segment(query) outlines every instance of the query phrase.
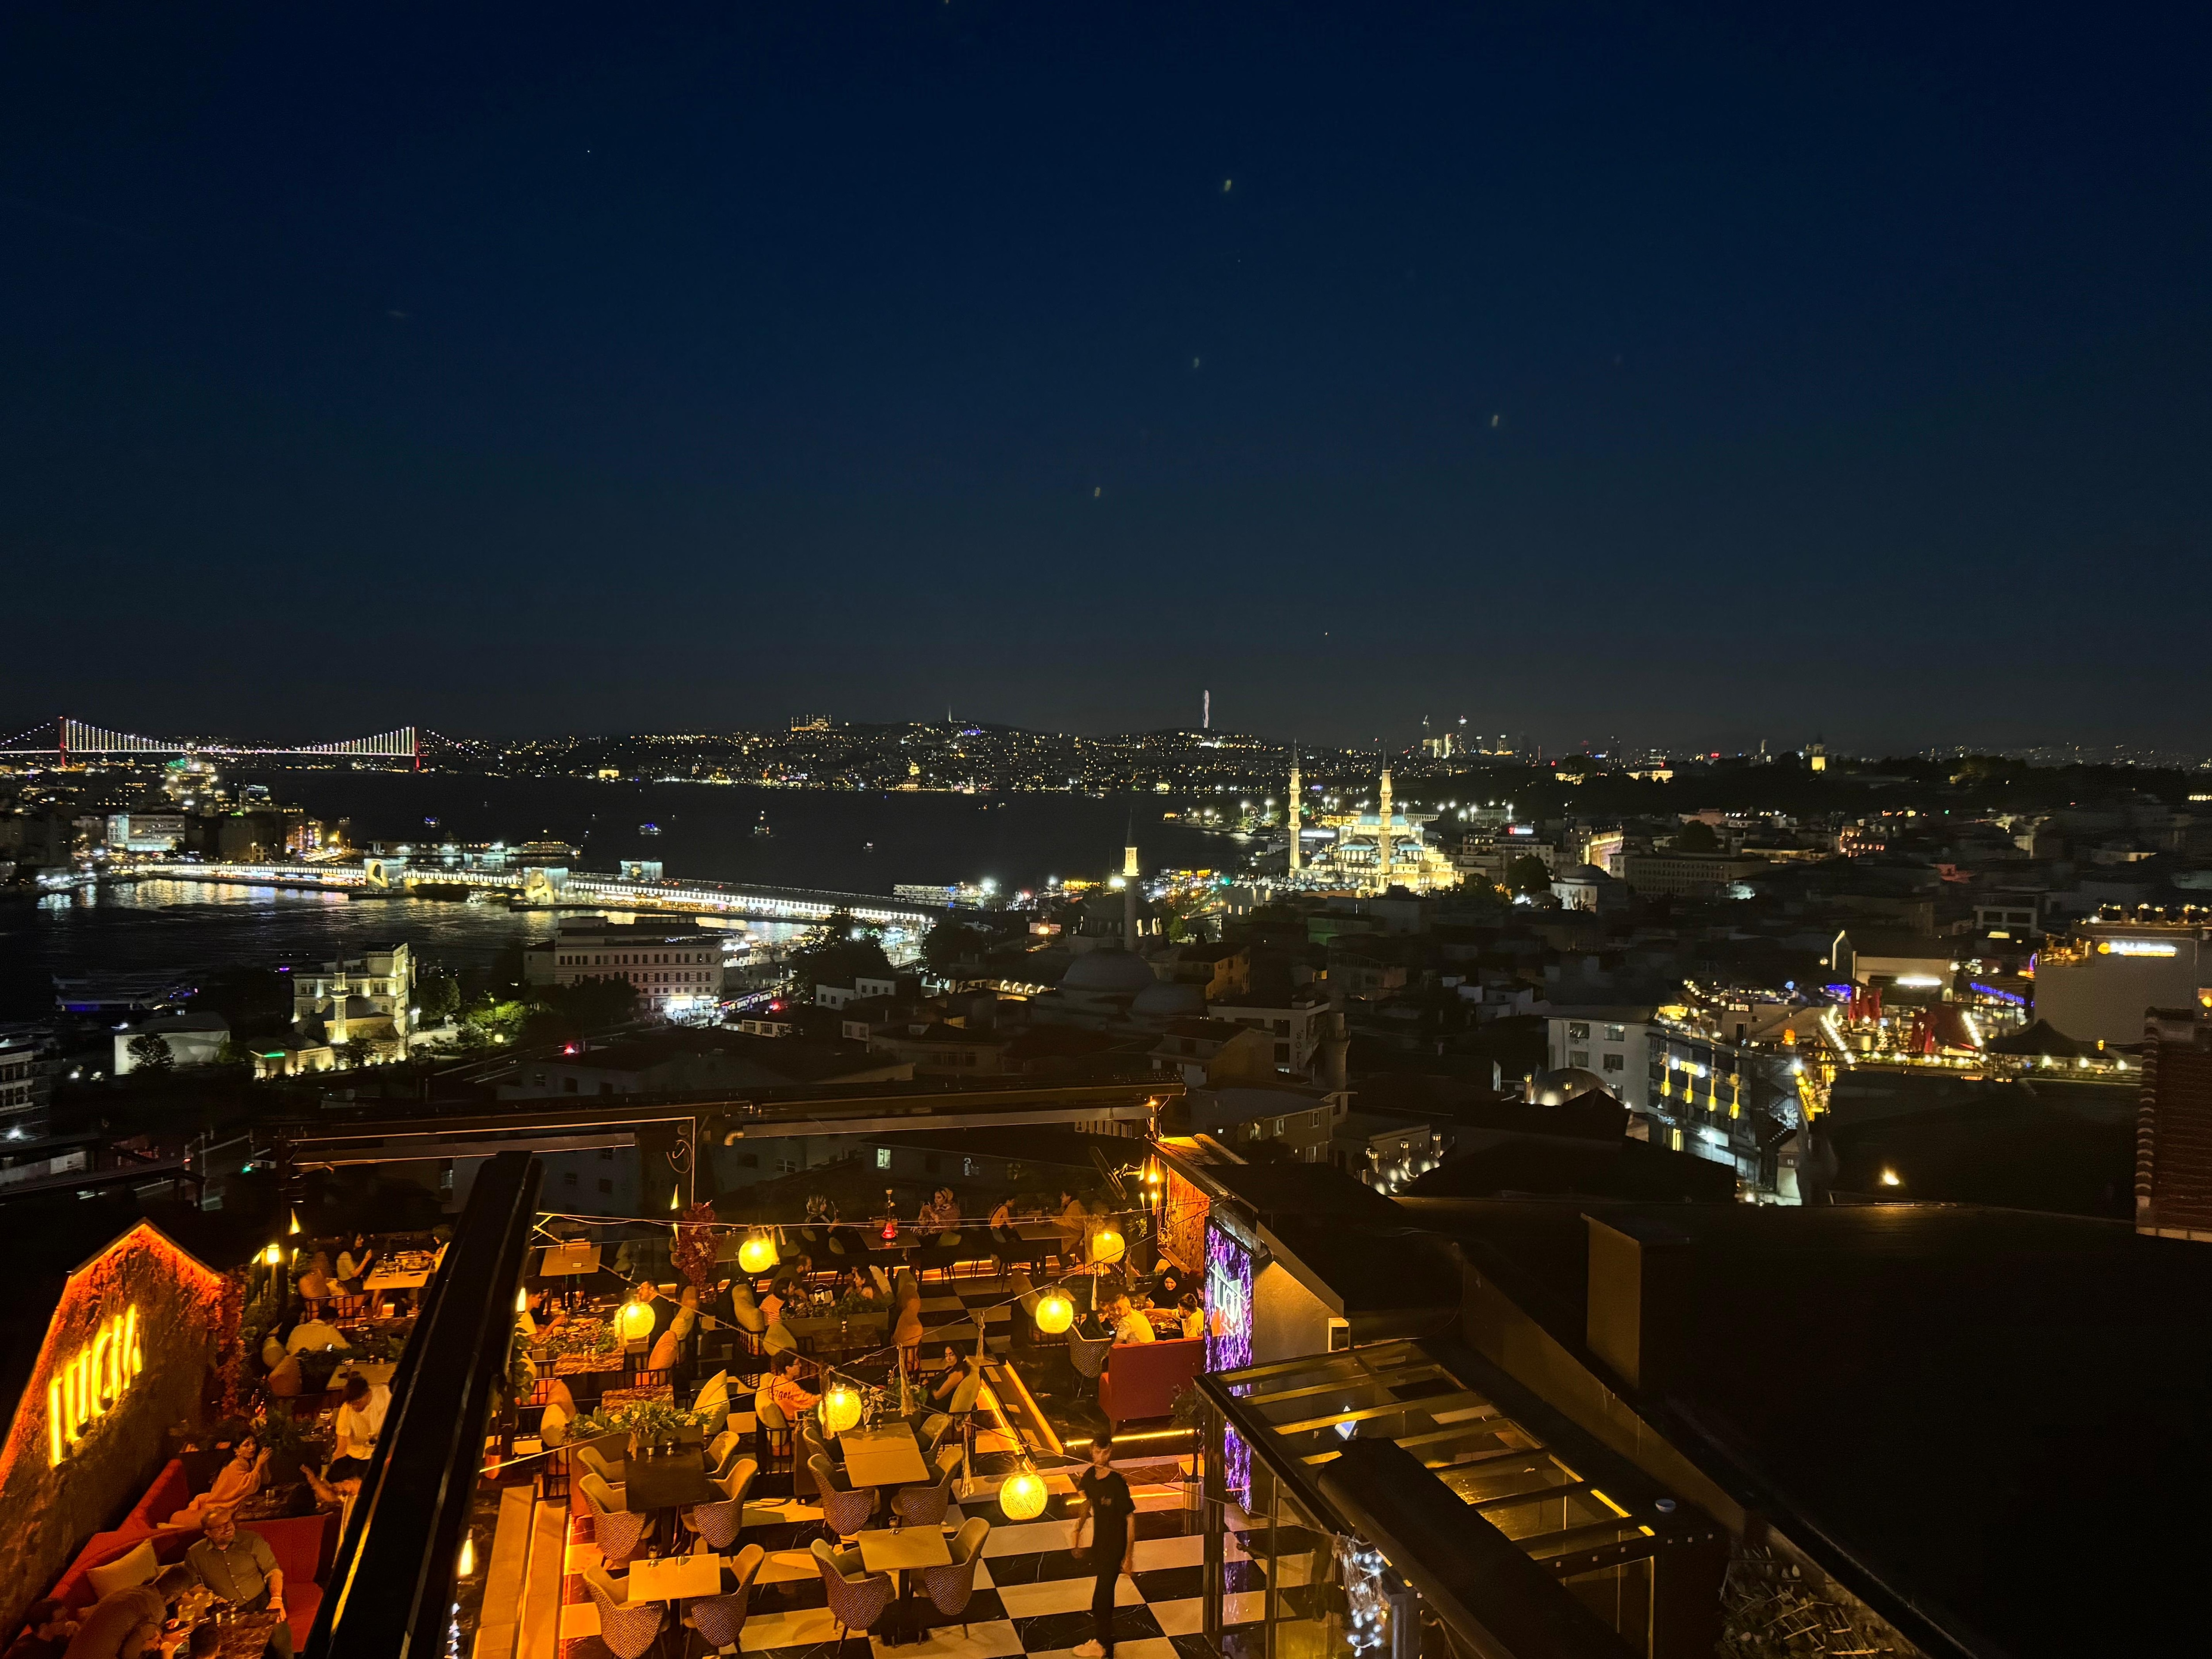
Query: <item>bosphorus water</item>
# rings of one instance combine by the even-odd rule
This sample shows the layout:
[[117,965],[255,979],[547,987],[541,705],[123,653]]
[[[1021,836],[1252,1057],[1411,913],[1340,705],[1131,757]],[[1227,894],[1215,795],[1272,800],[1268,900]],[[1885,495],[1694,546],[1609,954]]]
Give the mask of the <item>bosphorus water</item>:
[[[520,841],[545,835],[580,846],[582,866],[610,869],[619,858],[659,859],[670,875],[888,894],[894,884],[993,879],[1009,893],[1057,877],[1097,877],[1119,868],[1125,831],[1133,829],[1145,867],[1218,867],[1241,856],[1240,842],[1162,821],[1179,804],[1166,798],[885,793],[301,769],[251,775],[279,800],[300,804],[319,820],[345,818],[356,842]],[[53,976],[162,970],[194,975],[228,966],[357,953],[368,945],[404,938],[422,957],[456,969],[489,965],[505,947],[548,933],[549,917],[502,907],[403,898],[351,902],[344,895],[151,881],[0,905],[0,1018],[33,1018],[52,1009]]]

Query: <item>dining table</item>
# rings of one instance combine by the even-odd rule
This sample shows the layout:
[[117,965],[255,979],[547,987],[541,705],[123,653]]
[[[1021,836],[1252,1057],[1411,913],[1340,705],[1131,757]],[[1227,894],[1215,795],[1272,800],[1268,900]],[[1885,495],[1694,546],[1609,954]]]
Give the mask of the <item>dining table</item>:
[[896,1576],[897,1596],[887,1620],[890,1627],[882,1636],[886,1646],[921,1641],[922,1634],[914,1616],[909,1570],[951,1565],[951,1556],[942,1527],[919,1526],[863,1531],[857,1537],[864,1566],[871,1572],[891,1572]]
[[703,1449],[696,1444],[684,1444],[671,1451],[629,1457],[624,1463],[624,1507],[628,1512],[664,1514],[668,1525],[658,1533],[672,1550],[675,1545],[678,1516],[684,1508],[721,1500],[727,1495],[714,1483],[705,1465]]
[[629,1565],[626,1595],[629,1601],[688,1600],[720,1594],[724,1559],[712,1553],[701,1553],[634,1559]]
[[220,1634],[219,1659],[260,1659],[283,1616],[272,1611],[226,1611],[219,1615],[181,1623],[173,1632],[166,1632],[161,1639],[161,1650],[164,1655],[182,1655],[186,1650],[190,1636],[198,1623],[212,1622]]
[[885,1488],[928,1480],[932,1476],[912,1427],[902,1421],[894,1421],[870,1428],[846,1430],[837,1437],[844,1456],[846,1476],[852,1486]]

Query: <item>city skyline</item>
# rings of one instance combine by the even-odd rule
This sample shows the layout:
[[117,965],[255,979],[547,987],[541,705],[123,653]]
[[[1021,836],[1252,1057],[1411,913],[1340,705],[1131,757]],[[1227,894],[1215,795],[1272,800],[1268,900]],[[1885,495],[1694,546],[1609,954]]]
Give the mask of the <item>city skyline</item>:
[[2123,740],[2203,747],[2200,665],[2142,635],[2141,596],[2186,590],[2212,513],[2193,436],[2206,426],[2205,136],[2183,67],[2202,58],[2203,17],[2145,9],[2087,33],[1965,20],[1604,11],[1586,27],[1547,14],[1054,11],[962,2],[857,7],[831,19],[696,11],[611,35],[593,14],[546,9],[526,33],[452,15],[110,20],[26,7],[7,19],[0,207],[15,255],[0,274],[0,538],[30,629],[0,670],[0,702],[200,728],[252,723],[279,686],[308,686],[335,731],[384,729],[386,708],[465,732],[762,725],[806,707],[976,716],[1085,732],[1183,725],[1212,689],[1224,723],[1345,744],[1446,710],[1562,745],[1626,726],[1728,749],[1816,729],[1862,749]]

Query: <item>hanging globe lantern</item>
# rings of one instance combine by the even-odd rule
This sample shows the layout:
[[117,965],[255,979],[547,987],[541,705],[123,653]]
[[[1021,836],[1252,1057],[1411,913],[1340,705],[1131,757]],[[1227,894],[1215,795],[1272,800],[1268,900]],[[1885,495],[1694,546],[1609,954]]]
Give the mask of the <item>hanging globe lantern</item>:
[[862,1402],[859,1392],[847,1382],[840,1382],[827,1389],[818,1405],[819,1419],[826,1431],[834,1436],[853,1428],[860,1422],[862,1413]]
[[642,1301],[633,1299],[623,1305],[617,1317],[618,1330],[625,1341],[643,1341],[652,1334],[654,1322],[653,1310]]
[[1036,1306],[1035,1319],[1038,1330],[1044,1334],[1058,1334],[1067,1331],[1073,1322],[1075,1310],[1073,1300],[1063,1289],[1054,1285],[1042,1293]]
[[1095,1264],[1108,1264],[1120,1261],[1125,1254],[1126,1247],[1122,1236],[1110,1224],[1101,1227],[1092,1238],[1091,1258]]
[[747,1237],[738,1249],[738,1260],[740,1268],[748,1274],[759,1274],[775,1266],[780,1258],[773,1237],[764,1231],[757,1231]]
[[1033,1520],[1044,1511],[1048,1496],[1044,1481],[1034,1470],[1025,1468],[1006,1479],[1000,1486],[998,1496],[1002,1512],[1009,1521],[1020,1522]]

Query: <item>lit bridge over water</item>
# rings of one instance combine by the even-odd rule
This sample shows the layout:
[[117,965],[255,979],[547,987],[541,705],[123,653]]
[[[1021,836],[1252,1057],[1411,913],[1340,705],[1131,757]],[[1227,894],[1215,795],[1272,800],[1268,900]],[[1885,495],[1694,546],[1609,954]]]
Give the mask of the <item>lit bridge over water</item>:
[[454,869],[373,856],[357,862],[242,864],[118,860],[110,866],[107,879],[164,880],[400,896],[412,887],[462,888],[524,902],[534,908],[619,910],[659,914],[715,915],[754,921],[817,923],[842,911],[865,923],[902,927],[927,927],[943,914],[931,907],[868,893],[676,879],[655,881],[527,866],[504,870]]
[[419,770],[425,737],[435,743],[450,741],[410,726],[366,737],[293,745],[237,744],[213,738],[166,738],[110,730],[64,715],[0,742],[0,757],[54,757],[62,767],[75,760],[209,754],[239,756],[351,757],[408,761]]

